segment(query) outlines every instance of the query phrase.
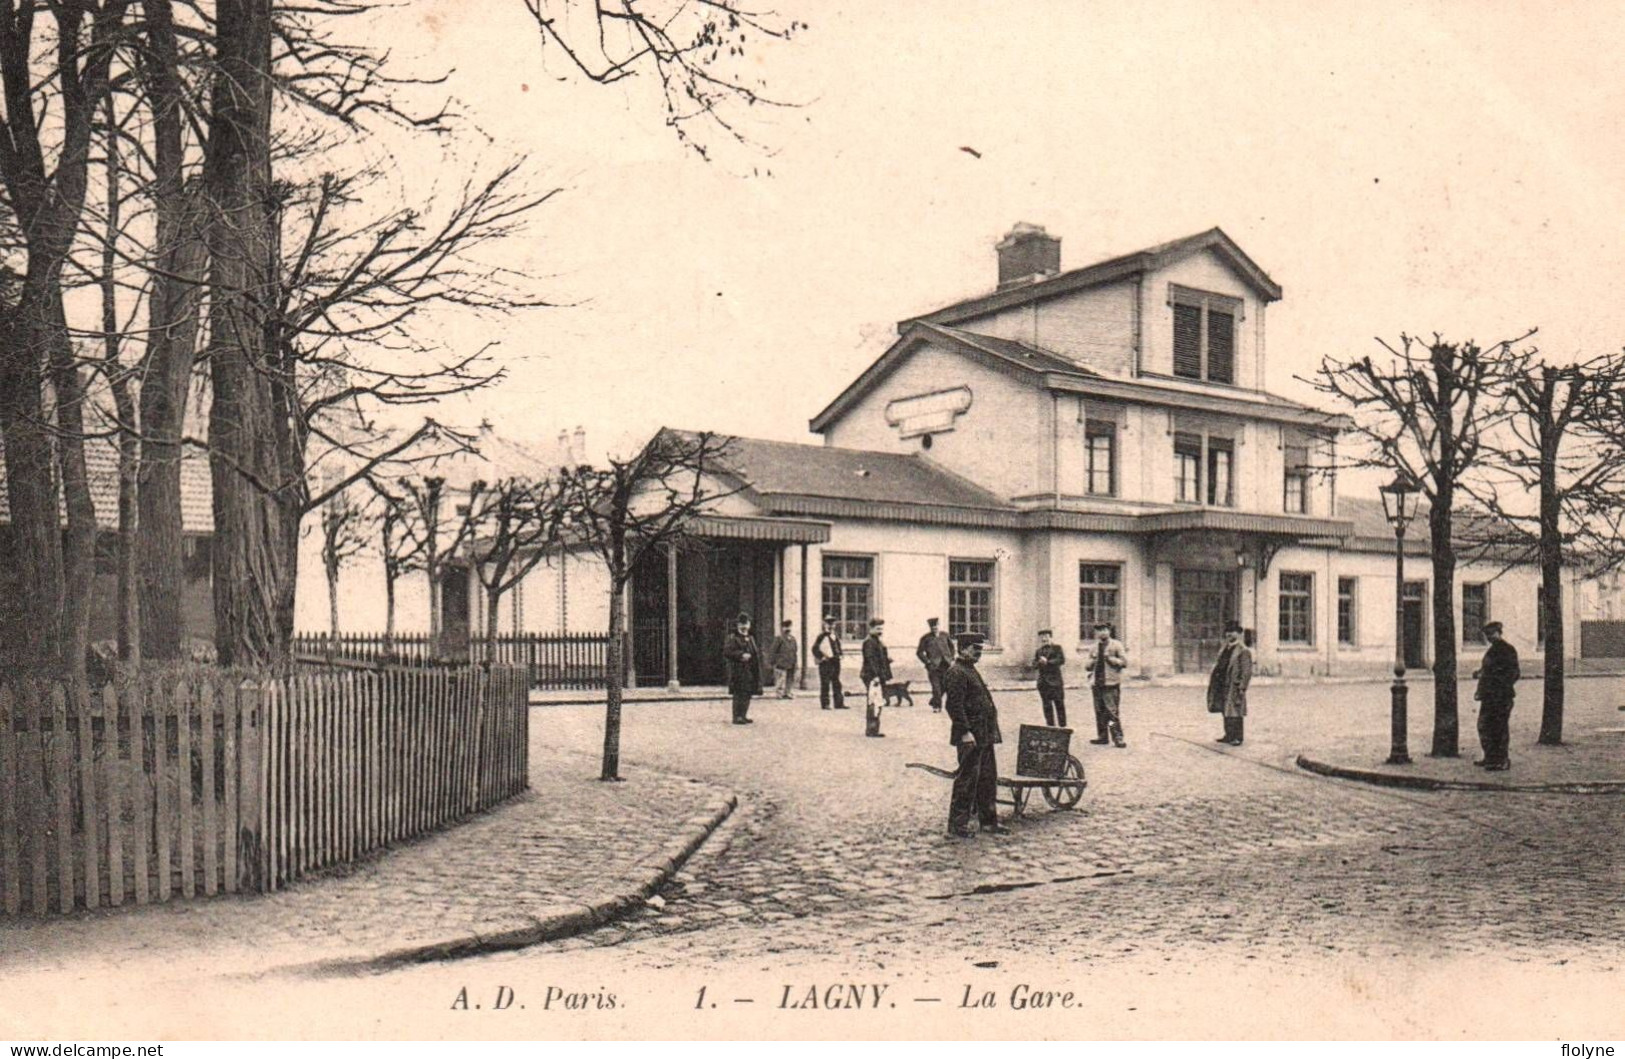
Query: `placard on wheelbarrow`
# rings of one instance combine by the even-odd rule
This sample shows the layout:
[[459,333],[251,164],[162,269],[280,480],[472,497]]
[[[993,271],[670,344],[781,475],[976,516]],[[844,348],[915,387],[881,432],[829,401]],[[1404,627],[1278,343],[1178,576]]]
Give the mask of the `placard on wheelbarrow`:
[[1017,775],[1023,777],[1046,778],[1059,778],[1066,773],[1072,729],[1021,724],[1018,735]]

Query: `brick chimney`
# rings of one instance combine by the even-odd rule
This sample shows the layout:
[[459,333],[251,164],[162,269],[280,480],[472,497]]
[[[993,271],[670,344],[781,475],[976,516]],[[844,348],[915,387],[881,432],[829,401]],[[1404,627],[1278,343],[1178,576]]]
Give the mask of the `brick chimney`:
[[1018,222],[996,246],[998,258],[998,288],[1003,289],[1056,275],[1060,272],[1060,240],[1047,234],[1042,226]]

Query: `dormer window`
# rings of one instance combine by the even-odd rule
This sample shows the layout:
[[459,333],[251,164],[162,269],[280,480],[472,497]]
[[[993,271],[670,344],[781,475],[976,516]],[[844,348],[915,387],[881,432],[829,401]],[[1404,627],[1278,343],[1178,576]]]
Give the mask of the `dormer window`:
[[1235,341],[1236,325],[1241,316],[1242,300],[1233,297],[1171,285],[1169,299],[1173,312],[1173,370],[1176,377],[1230,384],[1235,383]]

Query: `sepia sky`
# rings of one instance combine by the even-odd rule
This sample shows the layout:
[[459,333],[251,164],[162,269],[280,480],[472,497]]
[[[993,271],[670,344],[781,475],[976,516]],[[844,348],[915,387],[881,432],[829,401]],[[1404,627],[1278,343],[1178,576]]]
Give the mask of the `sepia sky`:
[[[592,450],[623,446],[664,424],[812,442],[805,423],[889,345],[897,320],[993,287],[995,240],[1017,220],[1041,224],[1062,238],[1063,269],[1220,225],[1286,290],[1267,318],[1271,389],[1296,398],[1321,355],[1377,352],[1373,338],[1408,331],[1493,341],[1539,326],[1539,346],[1558,361],[1625,345],[1620,279],[1625,273],[1625,7],[1609,4],[983,3],[777,1],[779,13],[811,23],[795,41],[753,51],[774,92],[803,106],[744,115],[775,153],[701,162],[664,129],[648,78],[606,88],[569,81],[559,55],[547,56],[520,0],[421,0],[391,10],[378,32],[410,69],[454,68],[448,86],[488,142],[403,156],[403,180],[446,186],[510,153],[529,154],[538,185],[562,185],[513,259],[551,299],[571,303],[498,326],[510,380],[457,414],[490,417],[502,432],[533,441],[582,424]],[[478,342],[493,326],[457,323],[459,343]]]

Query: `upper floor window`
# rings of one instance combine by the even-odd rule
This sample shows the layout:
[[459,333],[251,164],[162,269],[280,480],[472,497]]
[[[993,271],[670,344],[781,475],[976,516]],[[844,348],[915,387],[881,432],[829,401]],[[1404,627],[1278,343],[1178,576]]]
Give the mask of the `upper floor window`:
[[1230,384],[1235,383],[1235,341],[1236,323],[1240,316],[1241,300],[1231,297],[1174,286],[1170,290],[1170,301],[1173,311],[1173,371],[1178,377]]
[[1232,439],[1192,433],[1176,433],[1174,445],[1175,495],[1176,502],[1231,507],[1235,502],[1234,466],[1235,444]]
[[1232,477],[1234,451],[1232,441],[1210,437],[1207,442],[1207,504],[1217,506],[1233,506],[1234,500]]
[[1307,446],[1290,446],[1285,449],[1284,470],[1284,509],[1286,513],[1299,514],[1308,514],[1309,459]]
[[995,565],[992,561],[968,560],[949,560],[948,634],[952,636],[968,633],[978,633],[993,641],[993,596]]
[[1201,503],[1201,489],[1203,440],[1200,435],[1175,434],[1175,475],[1176,501],[1187,503]]
[[1116,431],[1113,423],[1090,421],[1086,427],[1086,455],[1087,459],[1086,490],[1089,495],[1102,496],[1115,496],[1117,492],[1116,451]]

